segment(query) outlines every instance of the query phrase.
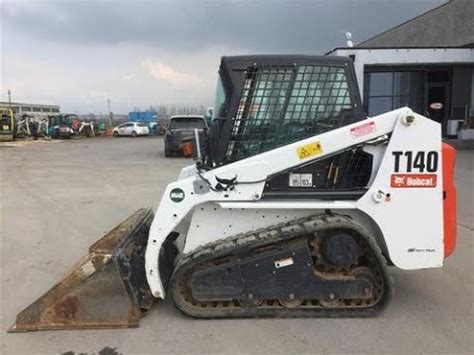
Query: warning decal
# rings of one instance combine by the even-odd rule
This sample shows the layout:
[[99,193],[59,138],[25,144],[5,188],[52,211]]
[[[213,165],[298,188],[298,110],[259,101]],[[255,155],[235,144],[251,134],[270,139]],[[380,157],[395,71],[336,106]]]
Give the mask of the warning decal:
[[437,174],[391,174],[391,187],[396,188],[432,188],[436,187],[437,183]]
[[322,149],[321,145],[319,141],[316,142],[312,143],[311,143],[297,148],[297,154],[299,158],[300,159],[304,159],[313,156],[318,155],[322,153]]
[[375,132],[376,130],[375,121],[371,121],[357,126],[350,129],[350,133],[352,138],[356,138]]

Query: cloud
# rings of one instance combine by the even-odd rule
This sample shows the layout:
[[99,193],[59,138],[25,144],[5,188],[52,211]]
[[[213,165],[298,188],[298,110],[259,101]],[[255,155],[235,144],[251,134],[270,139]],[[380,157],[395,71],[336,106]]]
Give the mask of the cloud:
[[154,2],[74,2],[70,3],[56,2],[42,2],[34,4],[5,3],[4,21],[7,27],[36,39],[90,46],[100,46],[106,44],[143,44],[174,52],[217,48],[230,45],[256,52],[324,52],[345,43],[344,30],[353,32],[355,43],[412,17],[446,0],[419,0],[415,1],[399,0],[334,0],[330,1],[304,0],[195,0],[162,0]]
[[122,74],[121,78],[126,81],[129,81],[135,78],[136,76],[133,74],[123,73],[125,74]]
[[150,58],[142,60],[141,64],[148,72],[152,76],[157,79],[163,80],[175,86],[184,87],[194,87],[202,82],[196,75],[186,73],[182,73],[177,71],[170,66],[166,65],[159,61],[155,61]]
[[212,105],[219,60],[222,55],[255,54],[321,54],[328,50],[345,44],[345,31],[351,31],[355,44],[446,1],[442,0],[242,0],[208,0],[106,1],[19,1],[3,1],[0,24],[2,51],[0,80],[2,97],[6,100],[5,93],[10,88],[17,101],[59,104],[66,111],[85,112],[107,110],[105,96],[111,99],[113,112],[126,112],[136,106],[145,108],[152,104],[173,104]]

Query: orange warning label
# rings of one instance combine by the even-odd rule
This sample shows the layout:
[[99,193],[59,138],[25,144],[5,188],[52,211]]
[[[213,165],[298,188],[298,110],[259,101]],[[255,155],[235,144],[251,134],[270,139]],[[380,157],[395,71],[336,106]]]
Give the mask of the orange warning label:
[[436,187],[437,183],[437,174],[391,174],[391,187],[398,188],[431,188]]

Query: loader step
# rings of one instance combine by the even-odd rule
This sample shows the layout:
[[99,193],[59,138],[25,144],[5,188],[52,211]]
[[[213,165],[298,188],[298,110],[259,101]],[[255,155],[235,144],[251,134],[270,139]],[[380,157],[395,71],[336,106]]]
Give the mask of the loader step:
[[385,308],[390,300],[393,291],[392,280],[388,273],[386,262],[374,240],[362,226],[346,215],[317,215],[255,232],[239,235],[204,246],[185,256],[177,263],[171,282],[171,292],[176,306],[187,315],[202,318],[261,317],[355,317],[374,316]]

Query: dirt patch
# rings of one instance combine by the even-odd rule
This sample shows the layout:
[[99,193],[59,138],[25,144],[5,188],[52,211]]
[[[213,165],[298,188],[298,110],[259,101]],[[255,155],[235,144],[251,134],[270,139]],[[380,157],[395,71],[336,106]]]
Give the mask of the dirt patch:
[[50,144],[63,142],[60,140],[55,140],[39,139],[37,140],[17,140],[9,142],[0,142],[0,148],[7,147],[13,148],[14,147],[21,147],[28,146],[36,144]]

